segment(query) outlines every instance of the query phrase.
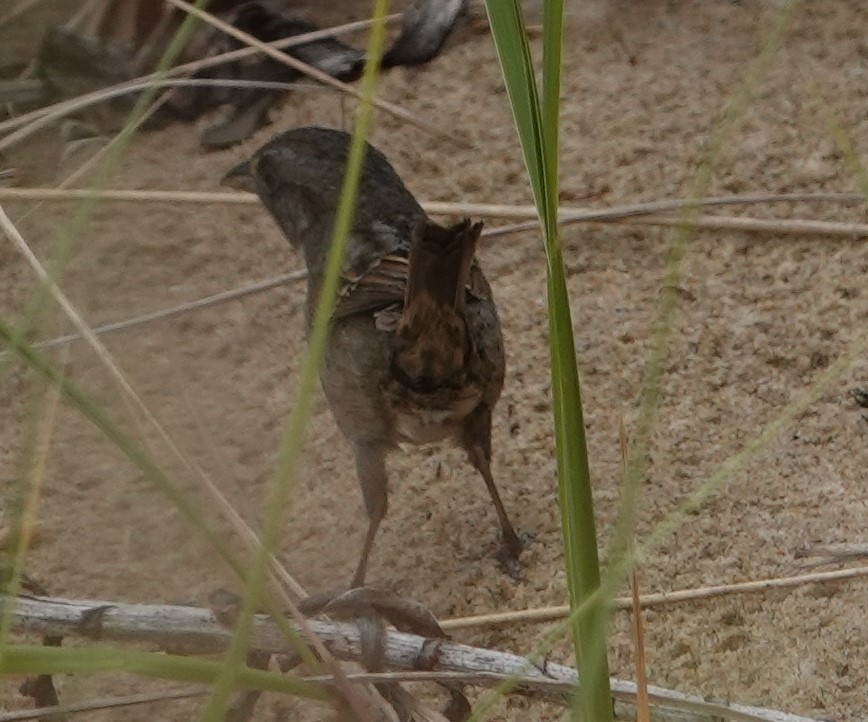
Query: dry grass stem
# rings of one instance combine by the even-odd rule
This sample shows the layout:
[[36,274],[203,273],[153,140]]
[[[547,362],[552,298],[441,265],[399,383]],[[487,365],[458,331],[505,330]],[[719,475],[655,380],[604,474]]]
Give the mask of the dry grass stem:
[[[783,577],[690,589],[641,595],[640,603],[643,608],[700,600],[739,594],[764,592],[775,589],[789,589],[810,584],[831,583],[860,578],[868,576],[868,566],[787,577]],[[568,606],[551,606],[517,611],[494,613],[445,620],[440,623],[444,630],[522,622],[527,623],[549,622],[562,619],[568,615],[570,610]],[[612,600],[612,608],[620,610],[632,609],[632,600],[628,597],[620,597]]]
[[[257,47],[247,47],[183,64],[169,69],[162,73],[154,72],[134,79],[34,110],[7,120],[0,123],[0,134],[27,126],[31,130],[11,142],[17,142],[45,125],[44,123],[34,127],[30,125],[48,115],[54,119],[68,115],[74,108],[89,104],[96,97],[108,91],[118,91],[155,80],[189,74],[254,55],[262,51]],[[322,39],[332,37],[370,27],[373,20],[364,20],[302,34],[265,44],[271,47],[285,49]],[[386,21],[398,19],[401,15],[390,15]],[[0,141],[0,148],[4,147],[9,138]]]
[[643,625],[642,612],[638,579],[638,575],[635,566],[630,575],[631,605],[633,625],[633,635],[637,693],[636,712],[636,722],[650,722],[650,706],[648,694],[648,684]]
[[[659,210],[675,210],[689,206],[713,206],[746,204],[816,202],[858,203],[865,200],[860,194],[834,193],[763,194],[701,199],[697,201],[657,201],[648,203],[623,205],[599,210],[562,208],[560,222],[565,225],[579,222],[602,223],[616,222],[632,225],[675,227],[684,222],[680,217],[658,214]],[[136,190],[106,190],[35,188],[0,188],[0,200],[70,201],[88,199],[119,202],[193,203],[231,205],[255,205],[259,202],[254,194],[229,192]],[[704,215],[691,219],[691,227],[708,230],[729,230],[743,232],[855,237],[868,237],[868,224],[800,219],[773,219]],[[497,218],[536,218],[536,210],[533,206],[438,202],[422,201],[423,208],[431,215],[466,216]],[[482,236],[497,236],[536,228],[534,223],[486,229]]]
[[[822,202],[846,204],[864,203],[865,197],[858,193],[826,192],[807,192],[803,193],[755,193],[707,197],[694,200],[665,199],[641,203],[623,204],[602,209],[589,209],[561,206],[559,213],[563,223],[583,221],[612,221],[693,207],[812,202]],[[225,192],[158,190],[23,188],[0,188],[0,200],[76,201],[86,199],[121,202],[194,203],[226,205],[236,204],[256,205],[260,202],[254,194],[243,192]],[[435,215],[474,216],[492,218],[519,219],[536,219],[537,211],[533,205],[424,201],[420,202],[428,214]],[[666,216],[665,222],[674,220]]]
[[19,2],[15,5],[5,14],[0,19],[0,29],[7,24],[20,15],[33,9],[44,0],[19,0]]
[[[865,197],[859,194],[832,194],[826,193],[780,194],[744,194],[694,199],[675,199],[623,205],[606,209],[565,212],[559,216],[559,224],[563,226],[581,222],[593,222],[624,221],[628,219],[662,213],[681,211],[703,207],[748,204],[777,203],[791,203],[799,200],[815,202],[829,200],[836,202],[861,203],[865,202]],[[533,221],[490,229],[482,235],[497,236],[536,229],[539,223]],[[678,227],[684,224],[684,219],[680,217],[667,224]]]
[[[0,227],[26,259],[46,288],[71,321],[81,337],[89,344],[124,394],[139,412],[154,428],[162,440],[185,467],[199,479],[218,510],[231,524],[249,549],[255,549],[259,544],[258,537],[235,510],[210,477],[177,446],[163,426],[150,411],[94,332],[87,324],[81,315],[53,280],[6,214],[0,205]],[[305,596],[305,590],[279,563],[276,559],[272,557],[272,570],[289,590],[299,598]],[[272,585],[283,603],[288,605],[293,602],[286,594],[282,585]]]
[[826,544],[809,546],[797,551],[796,555],[799,559],[812,557],[816,559],[805,566],[812,567],[828,564],[841,563],[868,558],[868,544],[862,543],[843,543],[839,544]]
[[33,709],[4,712],[0,712],[0,722],[24,722],[30,720],[50,719],[49,715],[71,714],[121,708],[157,702],[192,698],[202,696],[209,690],[205,687],[199,686],[176,690],[170,690],[154,693],[145,693],[99,698],[51,707],[42,707]]
[[[123,392],[124,396],[157,432],[161,439],[185,467],[198,478],[218,511],[227,519],[250,551],[255,551],[262,544],[255,533],[236,511],[213,481],[198,464],[188,458],[175,443],[162,425],[131,386],[123,373],[77,310],[51,278],[41,263],[0,206],[0,226],[28,261],[42,282],[73,323],[79,333],[88,343],[108,370]],[[298,609],[293,598],[287,593],[287,589],[298,598],[306,597],[306,591],[286,570],[272,553],[269,557],[269,585],[278,599],[291,613],[326,666],[334,671],[336,676],[340,676],[341,672],[336,663],[317,636],[311,633],[307,621]]]
[[[182,643],[185,653],[211,654],[224,650],[231,633],[216,620],[210,609],[169,605],[138,605],[90,600],[77,600],[24,596],[16,599],[0,597],[0,604],[13,603],[13,629],[23,632],[88,638],[97,632],[103,641],[145,643],[176,650]],[[570,704],[578,678],[574,669],[552,662],[536,663],[525,657],[441,640],[432,664],[429,639],[410,634],[388,631],[383,644],[384,662],[387,667],[416,674],[399,679],[433,679],[431,672],[458,673],[448,678],[493,687],[511,679],[519,682],[512,692],[560,704]],[[700,721],[712,716],[717,719],[747,722],[818,722],[805,717],[738,704],[709,702],[698,697],[650,685],[648,693],[655,710],[664,712],[663,720]],[[309,620],[309,629],[336,658],[355,661],[362,659],[361,633],[355,625]],[[291,648],[279,627],[267,617],[256,616],[250,649],[273,654],[287,653]],[[616,701],[635,705],[636,685],[628,681],[612,680],[612,692]],[[99,607],[101,624],[96,630],[80,622]],[[379,675],[345,675],[366,682],[384,678]],[[419,664],[425,664],[430,668],[419,675]]]
[[[253,194],[194,191],[108,190],[29,188],[0,188],[0,200],[79,201],[90,198],[104,201],[202,203],[257,205],[259,201]],[[833,237],[854,237],[868,234],[868,224],[862,224],[790,219],[778,220],[700,216],[695,225],[699,227],[747,231],[829,235]],[[306,278],[306,273],[299,271],[223,292],[155,312],[103,325],[93,330],[96,335],[131,329],[151,322],[170,318],[260,292]],[[759,204],[764,203],[818,201],[847,203],[864,201],[860,194],[831,193],[808,193],[804,194],[754,194],[700,199],[695,205]],[[686,202],[662,200],[644,204],[622,205],[599,211],[585,211],[567,208],[561,210],[562,222],[618,222],[642,224],[647,217],[641,217],[642,208],[655,209],[664,205],[675,206]],[[532,206],[514,206],[433,202],[422,202],[423,206],[429,214],[512,217],[532,217],[536,212]],[[514,226],[485,229],[482,236],[496,236],[529,229],[527,223]],[[72,333],[36,344],[44,348],[58,346],[78,340],[82,335]],[[673,217],[652,217],[650,225],[677,226],[682,221]]]
[[[131,329],[154,321],[165,320],[193,311],[202,309],[265,291],[297,281],[305,279],[307,275],[306,271],[296,271],[260,282],[251,284],[165,309],[117,322],[107,324],[93,328],[93,332],[98,335]],[[83,338],[80,334],[74,333],[35,344],[36,348],[48,348],[66,344]]]
[[[720,230],[781,235],[808,235],[855,238],[868,236],[868,224],[862,223],[839,222],[802,219],[763,219],[748,217],[728,217],[713,215],[702,215],[690,219],[690,227],[705,230]],[[659,215],[650,215],[620,219],[615,221],[627,225],[674,227],[683,223],[683,219],[671,216]]]
[[[164,0],[169,4],[202,20],[245,44],[258,49],[273,59],[338,90],[359,99],[362,95],[356,89],[309,65],[260,41],[247,33],[241,31],[211,14],[201,10],[182,0]],[[425,121],[414,114],[393,103],[373,98],[372,102],[374,106],[400,119],[417,126],[436,136],[459,144],[465,147],[471,147],[468,142]]]
[[125,84],[87,94],[71,100],[56,109],[43,115],[0,141],[0,152],[22,141],[37,131],[64,117],[75,113],[89,106],[133,93],[146,90],[152,87],[161,88],[211,86],[220,87],[249,87],[266,89],[293,90],[301,88],[308,89],[319,86],[302,86],[298,84],[266,81],[225,80],[214,79],[158,79],[142,82]]

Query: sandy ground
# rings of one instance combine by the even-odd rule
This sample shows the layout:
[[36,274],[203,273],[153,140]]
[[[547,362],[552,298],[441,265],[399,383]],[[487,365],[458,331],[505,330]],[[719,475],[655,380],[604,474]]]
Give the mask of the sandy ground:
[[[850,238],[701,231],[689,247],[637,533],[644,540],[729,459],[746,447],[849,350],[868,325],[868,248]],[[549,405],[543,259],[537,232],[488,241],[479,252],[500,307],[508,353],[508,376],[494,424],[495,475],[518,528],[536,535],[524,557],[525,580],[515,583],[492,560],[496,523],[484,486],[456,449],[435,447],[396,453],[391,460],[391,507],[375,548],[368,580],[386,582],[444,618],[564,603],[565,589]],[[563,76],[562,186],[565,204],[598,206],[684,196],[726,107],[767,35],[777,2],[594,3],[571,16]],[[129,380],[183,451],[213,478],[246,519],[257,524],[292,397],[303,345],[301,286],[296,284],[103,339]],[[867,542],[866,425],[850,391],[868,383],[868,362],[862,354],[828,384],[815,402],[649,549],[640,573],[643,592],[664,591],[804,572],[795,550],[812,543]],[[842,722],[868,719],[868,584],[865,580],[654,608],[644,615],[649,678],[655,685]],[[70,407],[59,406],[39,509],[41,534],[26,567],[57,595],[145,602],[207,603],[208,592],[234,583],[206,544],[104,437]],[[302,267],[271,221],[258,206],[103,204],[75,237],[62,281],[65,291],[93,325],[153,311]],[[857,186],[823,119],[819,90],[864,158],[868,144],[868,5],[815,0],[795,20],[736,131],[728,137],[707,192],[856,190]],[[671,235],[667,229],[593,225],[563,231],[603,547],[619,505],[619,423],[632,427]],[[439,60],[422,69],[393,71],[382,81],[380,94],[473,143],[469,151],[380,113],[371,140],[388,155],[413,191],[424,200],[523,203],[530,198],[491,40],[483,33],[463,31]],[[279,557],[307,588],[318,591],[349,579],[366,524],[349,452],[319,394]],[[198,128],[179,125],[137,138],[111,180],[113,188],[217,190],[221,174],[280,129],[307,124],[346,126],[348,104],[327,90],[295,93],[246,147],[206,155],[197,147]],[[3,524],[41,399],[39,383],[20,364],[4,359],[0,411]],[[80,343],[69,348],[68,373],[162,461],[191,493],[204,500],[195,480],[128,410],[101,363]],[[72,205],[9,203],[4,206],[37,252],[46,259],[74,214]],[[23,318],[34,287],[32,274],[9,244],[0,245],[2,318]],[[457,640],[519,652],[531,651],[548,626],[517,624],[455,632]],[[55,179],[53,133],[8,157],[25,185]],[[762,216],[865,221],[862,209],[820,203],[718,211]],[[73,677],[60,680],[64,702],[147,687],[139,680]],[[90,715],[92,720],[189,720],[193,702]],[[633,678],[629,619],[617,612],[611,642],[612,674]],[[509,700],[496,709],[497,720],[558,719],[556,709]],[[317,718],[283,699],[265,698],[256,719]],[[39,338],[68,330],[68,324],[51,308]],[[28,705],[7,683],[0,710]]]

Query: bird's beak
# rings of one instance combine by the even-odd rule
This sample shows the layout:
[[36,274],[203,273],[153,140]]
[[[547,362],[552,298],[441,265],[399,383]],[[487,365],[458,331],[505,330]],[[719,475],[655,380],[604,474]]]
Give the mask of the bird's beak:
[[221,185],[235,189],[254,193],[256,192],[255,181],[252,170],[250,161],[246,161],[231,169],[221,180]]

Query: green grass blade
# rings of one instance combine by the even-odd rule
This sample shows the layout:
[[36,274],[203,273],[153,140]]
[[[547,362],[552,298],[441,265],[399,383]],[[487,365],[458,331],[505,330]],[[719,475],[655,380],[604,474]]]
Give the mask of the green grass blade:
[[546,206],[544,216],[546,222],[555,224],[546,230],[546,240],[559,243],[559,231],[556,224],[559,196],[559,130],[563,24],[563,0],[547,0],[544,4],[542,97],[541,120],[544,131],[543,146],[545,156],[546,184],[548,190],[545,196]]
[[563,0],[546,1],[544,9],[544,41],[542,101],[538,92],[523,18],[517,1],[489,0],[486,4],[492,31],[535,200],[543,228],[547,263],[547,279],[553,404],[562,524],[571,609],[582,610],[573,616],[572,629],[578,667],[582,678],[581,692],[577,697],[574,716],[597,722],[612,720],[612,710],[606,650],[607,609],[602,597],[596,593],[600,587],[600,574],[591,485],[568,293],[557,225],[558,186],[558,134]]
[[[7,648],[0,662],[0,674],[90,674],[104,672],[122,672],[180,682],[201,683],[214,682],[223,667],[221,662],[193,657],[105,647],[62,647],[27,645],[14,645]],[[284,693],[319,700],[328,699],[328,693],[321,686],[278,673],[245,667],[238,670],[235,679],[236,689],[254,689]]]
[[235,686],[235,674],[244,662],[252,629],[252,616],[260,604],[271,551],[276,546],[282,524],[283,514],[302,449],[304,434],[322,361],[331,317],[336,301],[341,267],[354,213],[357,191],[365,150],[365,142],[371,122],[374,91],[385,41],[385,18],[388,6],[387,0],[377,0],[373,15],[374,19],[367,50],[365,69],[361,83],[361,99],[357,114],[338,208],[322,286],[308,341],[308,347],[302,366],[296,399],[286,430],[276,472],[267,500],[262,535],[262,543],[252,563],[239,616],[223,669],[200,718],[205,722],[218,722],[223,719],[231,691]]
[[546,206],[545,197],[543,162],[541,105],[538,96],[532,60],[526,38],[526,28],[519,5],[513,0],[487,0],[486,7],[498,57],[504,77],[506,89],[526,164],[528,177],[538,210]]

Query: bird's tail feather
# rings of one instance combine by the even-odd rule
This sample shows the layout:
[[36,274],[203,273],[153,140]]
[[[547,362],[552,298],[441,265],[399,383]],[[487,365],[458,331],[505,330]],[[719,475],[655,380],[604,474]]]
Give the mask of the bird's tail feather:
[[408,276],[404,308],[406,314],[412,315],[416,304],[430,302],[451,308],[459,312],[463,310],[465,294],[464,289],[468,282],[471,265],[483,223],[472,224],[467,218],[452,227],[445,228],[427,221],[419,236],[414,239],[410,250]]

